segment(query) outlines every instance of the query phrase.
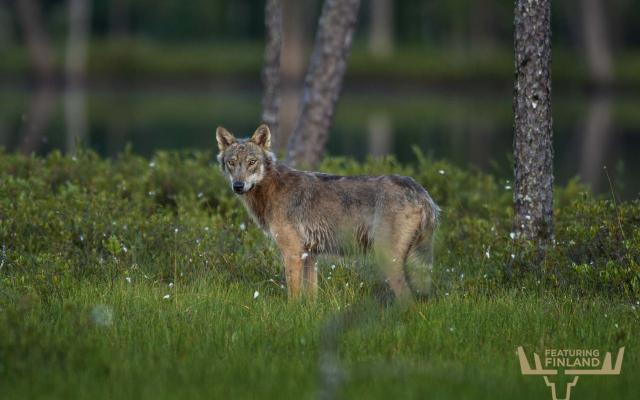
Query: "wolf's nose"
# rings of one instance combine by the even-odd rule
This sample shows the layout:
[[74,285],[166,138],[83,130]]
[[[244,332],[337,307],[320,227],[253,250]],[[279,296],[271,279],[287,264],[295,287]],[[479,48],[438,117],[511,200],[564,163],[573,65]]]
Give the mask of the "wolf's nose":
[[243,193],[244,189],[244,184],[245,183],[236,181],[237,182],[233,182],[233,186],[232,184],[233,190],[237,193]]

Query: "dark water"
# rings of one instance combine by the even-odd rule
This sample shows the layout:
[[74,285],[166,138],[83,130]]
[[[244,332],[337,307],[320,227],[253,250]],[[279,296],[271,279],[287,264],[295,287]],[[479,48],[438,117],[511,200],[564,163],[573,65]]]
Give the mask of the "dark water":
[[[160,149],[213,149],[215,145],[214,131],[217,125],[223,125],[239,135],[249,135],[257,125],[260,115],[260,91],[251,89],[165,88],[135,89],[102,87],[90,90],[87,94],[65,95],[55,90],[29,90],[18,88],[0,88],[0,145],[10,151],[19,150],[44,154],[54,149],[71,149],[78,140],[106,156],[117,155],[129,143],[134,151],[147,156]],[[464,167],[473,166],[507,179],[511,177],[512,110],[510,93],[423,91],[411,90],[406,93],[347,90],[341,97],[328,148],[329,153],[363,159],[370,155],[394,154],[402,162],[414,161],[413,144],[436,158],[445,159]],[[563,183],[576,176],[600,193],[610,193],[609,181],[602,167],[607,168],[617,195],[627,199],[637,197],[640,190],[640,96],[596,96],[555,94],[553,102],[555,167],[556,182]],[[295,115],[294,103],[297,95],[283,101],[288,115]]]

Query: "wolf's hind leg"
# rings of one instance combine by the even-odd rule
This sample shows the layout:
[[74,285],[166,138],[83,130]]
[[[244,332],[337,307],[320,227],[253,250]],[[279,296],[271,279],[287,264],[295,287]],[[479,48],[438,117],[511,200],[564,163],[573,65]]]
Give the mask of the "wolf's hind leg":
[[406,249],[409,245],[404,245],[397,240],[400,239],[394,230],[390,228],[385,228],[379,230],[376,234],[373,247],[373,253],[377,266],[385,276],[388,283],[395,295],[396,299],[403,301],[412,301],[413,297],[404,272],[404,263],[406,255]]
[[433,270],[433,238],[431,232],[431,236],[427,237],[423,240],[415,244],[410,250],[406,264],[406,271],[410,285],[414,294],[420,297],[428,296],[433,290],[432,276]]
[[389,216],[385,228],[381,230],[380,235],[375,238],[380,240],[376,257],[382,260],[381,266],[396,297],[402,300],[413,300],[413,295],[411,287],[407,281],[407,277],[405,269],[405,265],[410,250],[418,238],[420,226],[420,210],[412,209],[407,209]]

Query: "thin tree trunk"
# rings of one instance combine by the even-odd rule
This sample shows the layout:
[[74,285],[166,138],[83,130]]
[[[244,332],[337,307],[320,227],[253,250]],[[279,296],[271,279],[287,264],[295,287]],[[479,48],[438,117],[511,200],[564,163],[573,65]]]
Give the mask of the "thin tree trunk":
[[516,78],[514,94],[515,131],[514,138],[515,178],[514,201],[514,229],[518,237],[533,240],[542,246],[553,239],[553,169],[551,94],[551,82],[550,67],[551,55],[550,0],[515,0],[515,62]]
[[54,58],[48,34],[45,29],[39,2],[38,0],[17,0],[16,4],[18,16],[22,26],[28,51],[36,73],[40,80],[49,82],[53,79],[54,71]]
[[371,6],[369,44],[370,51],[374,56],[381,57],[386,57],[392,54],[394,42],[394,17],[393,0],[371,0]]
[[613,78],[612,55],[604,13],[604,8],[601,0],[581,0],[582,16],[582,31],[587,63],[590,73],[591,78],[596,85],[601,86],[610,84]]
[[309,25],[310,14],[308,10],[313,8],[313,0],[281,0],[283,17],[282,25],[283,27],[281,63],[281,98],[278,136],[272,146],[275,150],[286,152],[289,140],[294,129],[299,112],[301,95],[306,63],[306,51],[310,46],[310,37]]
[[355,29],[360,2],[360,0],[325,0],[320,19],[313,52],[304,84],[302,99],[301,112],[289,144],[287,160],[294,165],[306,164],[313,167],[319,163],[323,154],[338,97],[340,92]]
[[282,10],[280,0],[267,0],[265,10],[266,43],[265,48],[265,59],[262,73],[262,77],[264,88],[262,103],[262,121],[269,126],[272,136],[272,141],[277,140],[278,134],[279,118],[279,111],[281,102],[280,73],[280,63],[282,44]]
[[39,1],[31,0],[17,0],[15,4],[28,51],[37,80],[35,86],[35,91],[31,96],[29,110],[24,119],[24,124],[19,147],[22,152],[29,154],[38,150],[45,140],[43,133],[47,126],[56,101],[53,81],[55,73],[54,56],[49,37],[45,28]]
[[585,123],[580,132],[581,150],[580,167],[579,171],[583,181],[591,185],[592,190],[598,191],[603,174],[603,164],[612,140],[612,100],[610,95],[605,93],[600,93],[591,97]]
[[87,43],[89,35],[90,5],[90,0],[68,0],[69,22],[69,29],[65,60],[65,76],[66,80],[65,97],[65,116],[67,132],[67,151],[72,154],[76,152],[78,143],[86,136],[86,100],[85,88],[87,53]]

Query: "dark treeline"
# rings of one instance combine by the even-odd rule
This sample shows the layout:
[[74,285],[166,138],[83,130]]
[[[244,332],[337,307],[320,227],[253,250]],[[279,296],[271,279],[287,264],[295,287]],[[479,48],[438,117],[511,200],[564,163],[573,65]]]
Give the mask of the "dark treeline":
[[[93,0],[91,9],[91,36],[98,39],[119,36],[140,36],[153,39],[174,41],[249,40],[262,40],[264,36],[264,2],[252,0],[191,0],[187,3],[177,0]],[[389,26],[394,43],[462,47],[510,47],[512,43],[513,21],[513,0],[369,0],[363,1],[356,39],[367,36],[373,25]],[[640,46],[640,2],[632,0],[561,0],[552,3],[552,26],[554,43],[564,46],[583,46],[586,35],[582,27],[590,17],[589,8],[600,7],[609,33],[609,41],[614,49]],[[67,30],[67,0],[40,0],[40,4],[47,28],[55,41],[64,41]],[[0,44],[20,41],[22,35],[14,1],[0,2]],[[313,32],[322,5],[320,0],[296,0],[306,4],[293,8],[303,30]],[[284,6],[294,1],[284,0]]]

